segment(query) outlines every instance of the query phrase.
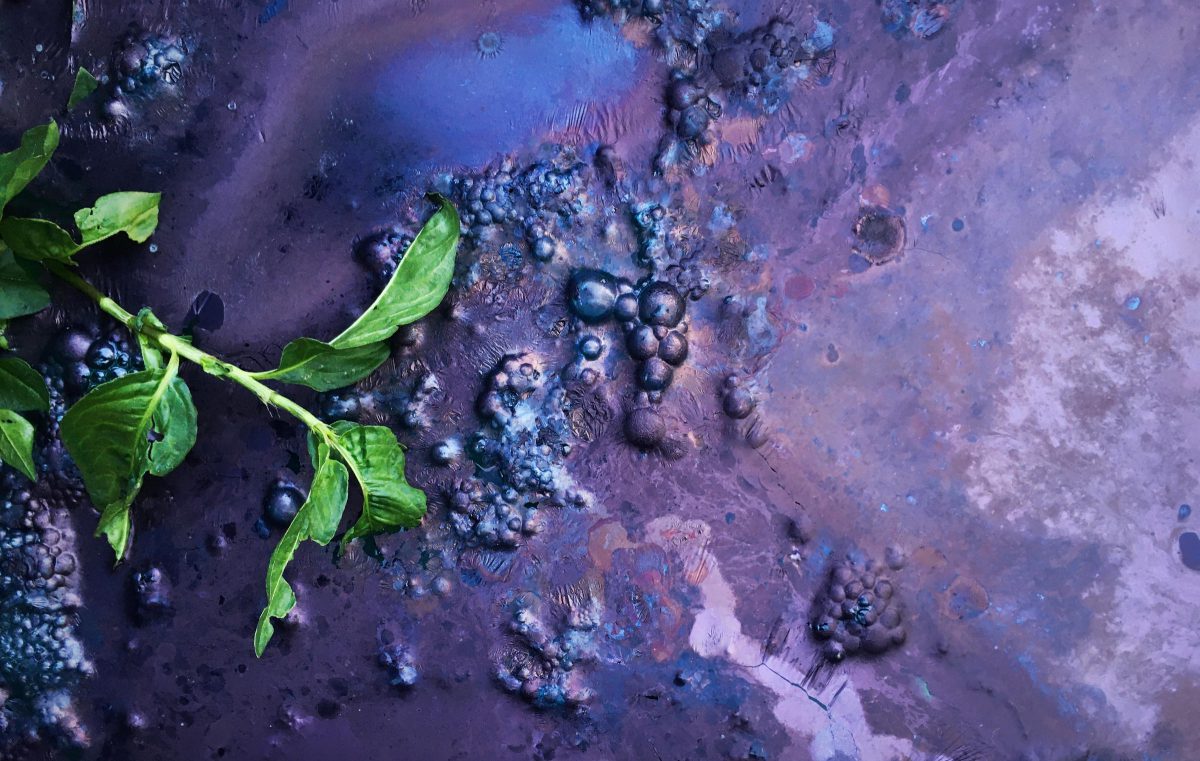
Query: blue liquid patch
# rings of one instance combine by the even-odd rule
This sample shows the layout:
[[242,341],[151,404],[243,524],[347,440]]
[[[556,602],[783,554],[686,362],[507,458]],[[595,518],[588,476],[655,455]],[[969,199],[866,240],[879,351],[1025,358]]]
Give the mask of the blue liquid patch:
[[637,83],[637,55],[632,45],[610,24],[583,25],[574,9],[568,6],[546,19],[530,22],[527,27],[496,30],[502,43],[494,55],[480,55],[477,36],[434,40],[417,49],[405,49],[386,64],[373,86],[373,106],[380,125],[398,142],[416,163],[440,165],[480,165],[550,129],[576,124],[588,108],[618,97]]

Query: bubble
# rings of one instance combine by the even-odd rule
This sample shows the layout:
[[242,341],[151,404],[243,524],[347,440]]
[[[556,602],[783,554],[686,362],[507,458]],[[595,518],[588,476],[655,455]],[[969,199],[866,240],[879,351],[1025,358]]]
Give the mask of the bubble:
[[650,407],[642,407],[630,411],[626,417],[624,429],[628,442],[642,449],[650,449],[660,444],[666,436],[666,422],[658,411]]
[[676,134],[684,140],[694,140],[699,138],[708,127],[710,119],[708,112],[703,106],[696,105],[688,108],[681,113],[676,123]]
[[631,293],[621,294],[614,306],[614,315],[617,320],[623,322],[628,322],[633,320],[637,317],[638,311],[638,298]]
[[727,390],[722,401],[722,407],[725,414],[734,419],[744,419],[750,415],[755,408],[755,402],[750,392],[741,386]]
[[661,325],[674,328],[680,321],[685,313],[685,302],[675,287],[669,283],[662,281],[655,281],[646,286],[639,295],[639,314],[643,322],[652,325]]
[[590,323],[602,322],[610,316],[617,298],[617,281],[611,274],[595,269],[584,268],[573,271],[568,288],[568,297],[571,310],[581,319]]
[[604,349],[603,343],[597,336],[591,335],[586,335],[579,341],[578,350],[581,356],[588,360],[595,360],[600,357]]
[[651,357],[642,363],[638,373],[638,385],[646,391],[663,391],[672,383],[674,370],[670,365],[657,357]]
[[306,499],[305,494],[293,484],[287,481],[280,479],[273,482],[268,489],[263,504],[264,516],[275,525],[283,527],[288,525],[296,515]]
[[476,40],[476,49],[479,56],[484,59],[491,59],[496,57],[502,52],[503,46],[503,39],[500,33],[495,31],[485,31],[478,36]]
[[705,92],[689,77],[681,77],[672,81],[667,87],[667,105],[674,110],[682,111],[696,104],[705,97]]
[[92,337],[83,331],[75,328],[68,328],[57,335],[51,345],[51,356],[62,364],[84,360],[93,341]]
[[651,327],[644,325],[639,325],[628,333],[626,339],[626,349],[631,357],[638,360],[645,360],[655,356],[658,351],[659,343]]
[[681,333],[677,331],[670,331],[660,340],[658,348],[658,356],[670,365],[679,366],[686,360],[689,348],[687,338]]

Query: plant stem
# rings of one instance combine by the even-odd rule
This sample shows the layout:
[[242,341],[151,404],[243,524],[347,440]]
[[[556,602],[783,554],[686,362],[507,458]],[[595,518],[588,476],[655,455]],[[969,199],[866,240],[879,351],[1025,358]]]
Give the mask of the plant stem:
[[208,374],[234,381],[251,392],[265,404],[283,409],[320,435],[332,446],[338,449],[332,429],[302,406],[254,378],[246,371],[196,347],[187,340],[162,329],[131,313],[111,298],[100,291],[70,268],[60,263],[48,260],[43,262],[49,271],[96,302],[100,309],[123,324],[130,331],[151,341],[164,351],[174,353],[198,365]]

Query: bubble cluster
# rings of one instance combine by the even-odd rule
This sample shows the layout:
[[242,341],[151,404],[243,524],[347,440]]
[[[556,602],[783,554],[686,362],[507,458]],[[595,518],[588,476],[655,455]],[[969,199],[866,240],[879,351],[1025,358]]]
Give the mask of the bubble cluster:
[[519,546],[522,538],[541,532],[542,525],[539,519],[537,502],[525,502],[520,492],[511,488],[499,490],[492,485],[473,479],[465,479],[457,482],[448,497],[450,509],[449,523],[457,534],[469,546],[480,546],[509,549]]
[[668,231],[668,220],[667,209],[661,204],[653,202],[631,204],[630,211],[637,234],[638,248],[634,258],[638,265],[655,269],[660,268],[672,251]]
[[539,261],[549,261],[558,249],[556,231],[584,209],[582,173],[586,166],[568,149],[558,148],[548,157],[519,168],[514,160],[508,158],[476,175],[457,175],[444,177],[438,189],[453,198],[469,240],[478,241],[506,226],[515,227],[525,241],[530,254]]
[[504,649],[496,658],[496,675],[502,686],[540,708],[577,707],[587,702],[594,693],[584,683],[578,666],[596,660],[595,631],[600,624],[601,602],[595,597],[590,598],[591,606],[573,608],[571,614],[548,624],[537,597],[523,594],[512,603],[512,617],[509,628],[514,638],[513,645]]
[[741,420],[749,417],[756,407],[756,402],[752,394],[737,375],[729,375],[723,383],[722,404],[722,409],[727,416],[736,420]]
[[899,37],[909,34],[922,39],[929,39],[938,34],[949,20],[953,10],[959,5],[959,0],[949,0],[945,3],[934,0],[881,0],[882,23],[887,31]]
[[177,85],[183,77],[185,65],[188,59],[190,43],[178,35],[149,33],[134,26],[121,40],[114,51],[112,62],[112,72],[114,96],[152,96],[158,88]]
[[605,17],[616,17],[620,20],[639,17],[652,19],[661,16],[666,4],[666,0],[576,0],[583,19],[588,20]]
[[833,26],[817,20],[808,34],[802,34],[792,23],[778,19],[737,36],[725,28],[708,37],[707,43],[711,54],[711,70],[716,79],[730,92],[753,103],[764,112],[773,113],[785,102],[788,91],[795,82],[814,78],[819,80],[829,76],[835,59]]
[[567,407],[565,391],[559,374],[546,375],[534,354],[523,353],[504,356],[489,376],[479,402],[479,411],[487,425],[471,439],[467,452],[477,465],[498,475],[504,485],[517,492],[531,496],[530,502],[537,502],[541,496],[552,497],[557,503],[581,508],[590,505],[590,496],[575,487],[564,466],[564,460],[572,452],[570,423],[565,413]]
[[697,159],[715,142],[711,127],[725,112],[736,111],[755,115],[775,113],[789,101],[793,90],[799,85],[828,84],[836,61],[834,26],[824,21],[814,20],[806,34],[790,21],[775,19],[765,25],[739,33],[728,16],[708,13],[704,3],[687,3],[694,14],[684,28],[674,27],[675,34],[659,35],[668,49],[678,51],[670,58],[679,61],[671,71],[664,99],[667,133],[662,137],[654,161],[656,171],[666,173],[673,165]]
[[[123,128],[134,120],[136,105],[158,100],[163,95],[179,93],[194,61],[196,40],[169,32],[149,32],[134,24],[114,45],[108,74],[101,78],[107,94],[99,113],[111,124]],[[102,129],[92,134],[104,134],[106,130]]]
[[826,586],[814,608],[810,626],[814,636],[823,643],[823,653],[829,660],[838,661],[857,652],[879,654],[904,643],[906,638],[901,605],[895,596],[896,590],[893,583],[885,574],[885,569],[871,559],[861,569],[850,557],[833,563]]
[[585,323],[595,324],[608,319],[616,319],[624,334],[624,345],[629,356],[637,362],[635,377],[639,390],[644,396],[637,408],[627,415],[625,430],[627,440],[641,448],[652,448],[662,442],[665,435],[665,425],[660,414],[649,405],[661,403],[663,394],[673,383],[675,371],[688,358],[687,324],[682,321],[686,313],[686,301],[674,284],[661,280],[651,280],[637,287],[600,270],[578,269],[572,275],[567,298],[572,312]]
[[628,414],[625,427],[627,439],[640,448],[651,448],[662,442],[665,435],[665,425],[659,413],[649,406],[661,402],[663,393],[673,384],[675,371],[688,358],[687,324],[683,322],[686,311],[686,301],[674,284],[661,280],[651,280],[637,287],[599,270],[578,268],[572,274],[568,291],[568,302],[573,314],[588,325],[615,318],[624,333],[624,342],[628,355],[637,362],[635,377],[644,402]]
[[622,323],[626,338],[626,346],[631,356],[640,362],[637,374],[638,384],[642,390],[658,394],[666,390],[672,382],[675,368],[683,364],[689,353],[686,324],[681,324],[686,308],[686,303],[676,287],[664,281],[653,281],[642,287],[638,296],[638,311],[635,317]]
[[121,327],[103,330],[94,326],[74,326],[63,329],[52,340],[45,354],[42,369],[48,384],[72,397],[80,396],[100,384],[143,369],[140,353],[131,342],[126,332]]
[[6,741],[48,733],[72,743],[82,742],[82,731],[76,718],[70,691],[80,678],[94,670],[74,632],[81,603],[74,534],[62,492],[47,483],[31,485],[5,466],[0,486],[0,645],[0,751]]
[[410,430],[423,430],[432,426],[431,407],[440,398],[442,387],[436,375],[421,365],[415,364],[385,382],[365,382],[355,387],[349,387],[323,393],[318,396],[318,411],[325,420],[353,420],[371,423],[391,422]]
[[686,141],[694,141],[704,145],[712,141],[709,132],[710,123],[721,116],[722,107],[715,95],[698,83],[696,79],[680,70],[675,70],[666,92],[667,119],[677,138]]
[[592,21],[602,18],[610,18],[619,24],[652,22],[655,38],[671,58],[695,53],[702,44],[707,34],[720,23],[723,14],[706,0],[575,0],[584,21]]
[[414,240],[414,236],[401,226],[393,226],[372,233],[358,241],[353,247],[353,254],[356,261],[374,275],[378,284],[382,286],[390,280],[405,252]]

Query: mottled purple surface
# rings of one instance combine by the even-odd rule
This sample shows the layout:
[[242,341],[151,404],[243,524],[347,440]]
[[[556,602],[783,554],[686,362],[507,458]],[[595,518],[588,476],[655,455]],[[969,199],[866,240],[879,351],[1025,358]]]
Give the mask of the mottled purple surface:
[[[448,302],[396,345],[393,361],[356,391],[359,418],[392,425],[409,449],[408,478],[431,494],[423,527],[344,554],[305,546],[292,567],[301,613],[258,661],[250,648],[267,558],[280,529],[258,522],[274,478],[308,482],[302,430],[239,389],[187,370],[200,414],[199,442],[183,466],[139,497],[131,559],[114,568],[89,505],[70,503],[83,602],[72,622],[94,669],[27,742],[8,732],[6,753],[17,759],[792,759],[817,761],[1195,759],[1200,752],[1196,519],[1179,505],[1196,502],[1200,344],[1195,242],[1200,222],[1200,9],[1188,2],[848,1],[796,4],[667,2],[660,18],[570,0],[214,3],[51,4],[0,0],[0,135],[6,148],[23,128],[51,115],[63,118],[63,144],[29,202],[53,211],[119,188],[164,192],[157,247],[114,245],[89,257],[83,270],[133,308],[145,303],[176,327],[205,291],[224,306],[199,344],[249,367],[267,367],[295,335],[333,336],[371,297],[376,283],[351,254],[355,241],[392,224],[414,230],[424,190],[544,160],[570,168],[572,207],[546,215],[547,262],[517,224],[466,237]],[[587,327],[567,307],[567,281],[578,267],[670,281],[687,293],[688,354],[659,404],[637,396],[638,371],[616,322]],[[882,651],[828,662],[810,628],[836,559],[887,566],[905,636]],[[546,457],[553,484],[514,491],[539,505],[509,547],[470,546],[452,517],[455,493],[474,506],[512,485],[524,457]],[[180,76],[115,93],[120,44],[133,22],[135,39],[187,50]],[[537,387],[497,419],[480,399],[514,392],[493,374],[507,354],[537,369]],[[756,80],[754,58],[772,19],[784,19],[805,52]],[[66,305],[16,328],[20,353],[34,359],[57,327],[89,313],[63,292]],[[671,110],[671,71],[690,73],[721,113]],[[499,442],[500,461],[438,463],[439,444],[450,439],[468,449],[478,431]],[[60,113],[77,65],[111,77],[78,113]],[[632,411],[653,408],[666,427],[649,452],[630,445]],[[655,255],[635,215],[657,204],[665,210],[663,250]],[[137,598],[135,576],[153,565],[166,581]],[[580,360],[575,347],[589,333],[605,345],[598,360]]]

